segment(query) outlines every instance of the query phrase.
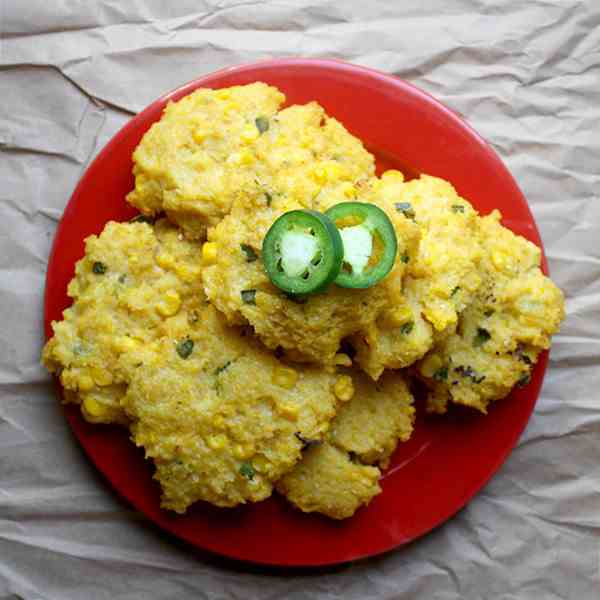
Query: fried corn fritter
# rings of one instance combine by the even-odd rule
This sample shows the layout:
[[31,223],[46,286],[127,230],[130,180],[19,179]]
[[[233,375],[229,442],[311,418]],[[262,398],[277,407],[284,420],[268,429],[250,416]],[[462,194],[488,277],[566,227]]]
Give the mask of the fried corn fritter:
[[151,127],[133,153],[135,188],[127,197],[128,201],[146,215],[155,215],[164,211],[171,220],[183,227],[190,237],[203,237],[207,226],[216,224],[229,211],[232,200],[240,191],[254,186],[254,154],[251,149],[260,132],[257,123],[268,123],[286,98],[275,88],[260,82],[245,86],[237,86],[221,90],[199,89],[177,102],[170,102],[165,109],[162,118]]
[[[460,312],[470,303],[482,283],[479,268],[482,252],[478,235],[478,215],[469,202],[459,196],[451,184],[443,179],[424,175],[417,179],[409,181],[402,186],[401,202],[411,206],[422,234],[417,259],[411,263],[409,270],[414,282],[415,292],[421,303],[423,315],[432,326],[435,334],[441,337],[454,330]],[[384,186],[384,192],[392,193],[393,186]]]
[[377,467],[360,464],[352,461],[348,453],[341,450],[327,442],[319,445],[312,445],[305,452],[302,460],[292,472],[281,479],[277,485],[278,491],[303,512],[318,512],[335,519],[343,519],[351,517],[361,505],[367,505],[381,490],[378,481],[381,474]]
[[[396,231],[399,249],[395,266],[383,284],[366,289],[346,289],[333,285],[325,292],[298,298],[285,294],[271,283],[262,264],[261,255],[262,241],[276,218],[287,211],[302,207],[298,204],[281,198],[277,206],[265,207],[260,200],[234,203],[232,211],[209,235],[209,242],[205,247],[207,258],[203,274],[205,291],[210,301],[234,324],[249,323],[266,346],[273,349],[281,346],[292,358],[323,364],[331,364],[344,338],[358,332],[367,332],[381,313],[391,307],[391,313],[402,301],[402,279],[407,267],[403,257],[417,254],[419,231],[417,225],[397,213],[392,204],[382,200],[377,202],[390,218]],[[365,184],[356,189],[359,199],[367,194]],[[247,302],[247,291],[253,291],[252,302]],[[328,205],[323,201],[318,204],[322,210]]]
[[318,444],[310,443],[300,463],[277,483],[277,490],[304,512],[319,512],[333,518],[342,519],[352,516],[360,506],[368,504],[372,498],[382,491],[377,481],[381,475],[380,467],[385,469],[399,441],[407,441],[412,434],[414,419],[413,399],[403,378],[399,373],[387,373],[376,383],[362,373],[353,371],[352,376],[355,391],[353,398],[341,407],[324,442]]
[[430,387],[428,407],[431,412],[445,413],[449,402],[466,405],[485,413],[490,403],[507,395],[516,384],[523,385],[528,384],[532,367],[542,350],[549,348],[551,335],[557,332],[564,315],[564,300],[561,292],[553,282],[540,271],[541,251],[537,246],[512,232],[500,224],[501,213],[496,211],[480,220],[478,235],[484,250],[482,264],[483,283],[471,304],[462,312],[457,331],[435,346],[417,368]]
[[382,314],[366,335],[353,337],[352,341],[357,350],[357,360],[361,367],[375,379],[387,368],[405,368],[424,356],[436,339],[442,339],[454,331],[460,312],[469,304],[480,285],[479,265],[481,250],[477,233],[477,213],[467,201],[459,196],[449,183],[441,179],[424,175],[417,179],[405,182],[402,173],[388,170],[374,186],[373,194],[394,205],[406,220],[417,224],[421,233],[417,255],[407,255],[407,275],[397,301]]
[[108,423],[112,422],[125,423],[127,419],[119,403],[132,373],[139,361],[139,355],[147,345],[168,334],[171,321],[179,314],[187,314],[202,303],[204,296],[200,279],[199,244],[183,239],[179,230],[164,219],[154,226],[144,223],[108,223],[101,235],[87,237],[84,257],[76,265],[74,279],[69,283],[68,292],[74,304],[63,312],[63,320],[52,324],[54,335],[45,346],[42,359],[49,371],[58,374],[66,392],[66,400],[81,404],[83,415],[91,422]]
[[276,204],[282,198],[308,205],[321,195],[343,199],[352,194],[354,181],[374,175],[374,160],[358,139],[351,136],[339,122],[329,117],[317,103],[290,107],[277,112],[286,98],[277,89],[260,83],[220,90],[200,89],[179,101],[168,105],[160,121],[153,125],[143,138],[133,155],[136,189],[128,195],[128,201],[146,214],[155,214],[163,210],[192,237],[203,237],[207,226],[214,226],[228,213],[234,199],[259,198],[265,205]]
[[415,414],[413,399],[403,376],[399,373],[387,372],[375,383],[369,377],[359,371],[352,371],[352,378],[355,392],[352,399],[341,407],[328,434],[328,440],[337,447],[354,455],[363,463],[373,465],[377,464],[384,469],[389,465],[389,460],[398,443],[408,441],[412,434]]
[[244,329],[228,327],[212,306],[206,306],[192,328],[182,321],[177,344],[170,337],[160,340],[136,370],[122,404],[131,420],[132,439],[156,465],[155,477],[162,486],[162,507],[182,513],[195,501],[204,500],[219,506],[232,506],[249,501],[255,502],[270,496],[274,482],[291,469],[301,456],[302,439],[321,440],[335,414],[338,401],[334,393],[337,377],[317,368],[303,367],[293,368],[282,363],[250,337]]
[[434,342],[432,325],[422,315],[422,305],[412,277],[406,277],[398,302],[393,307],[382,314],[367,330],[364,334],[353,335],[350,340],[356,351],[356,363],[376,381],[386,369],[400,369],[410,366],[425,355],[431,348]]
[[354,197],[359,184],[375,174],[374,158],[364,147],[361,141],[349,133],[339,121],[327,115],[322,107],[314,101],[304,105],[296,105],[283,109],[274,116],[267,131],[258,137],[252,149],[256,156],[255,171],[258,195],[268,204],[276,206],[282,203],[296,202],[306,207],[316,206],[323,199],[334,199],[336,204]]

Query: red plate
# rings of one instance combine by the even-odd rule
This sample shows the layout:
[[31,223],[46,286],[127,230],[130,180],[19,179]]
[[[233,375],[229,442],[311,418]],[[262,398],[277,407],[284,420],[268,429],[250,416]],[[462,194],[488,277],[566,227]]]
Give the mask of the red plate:
[[[531,384],[494,406],[487,417],[462,410],[454,410],[446,417],[424,417],[421,409],[413,438],[398,449],[382,483],[383,493],[347,521],[336,522],[320,516],[301,514],[277,496],[259,504],[223,510],[199,502],[183,517],[159,509],[159,487],[151,480],[152,468],[129,440],[125,430],[118,428],[86,424],[76,407],[65,407],[68,422],[90,458],[118,492],[162,528],[201,549],[254,563],[294,566],[325,565],[347,561],[387,551],[423,535],[455,514],[489,479],[507,457],[527,423],[539,392],[548,359],[545,352],[534,370]],[[133,186],[131,155],[147,128],[160,117],[167,100],[177,100],[201,86],[217,88],[263,81],[282,89],[290,104],[317,100],[377,156],[379,169],[394,167],[410,174],[427,173],[446,178],[483,214],[500,207],[506,226],[541,246],[540,236],[523,195],[497,155],[460,117],[420,90],[401,80],[372,70],[335,61],[294,59],[269,61],[224,70],[196,80],[160,98],[130,121],[109,143],[90,166],[72,196],[58,228],[48,266],[45,302],[46,335],[51,335],[50,322],[61,318],[61,311],[70,304],[65,289],[74,272],[74,263],[84,254],[83,238],[100,232],[108,220],[126,220],[135,213],[125,202],[125,195]]]

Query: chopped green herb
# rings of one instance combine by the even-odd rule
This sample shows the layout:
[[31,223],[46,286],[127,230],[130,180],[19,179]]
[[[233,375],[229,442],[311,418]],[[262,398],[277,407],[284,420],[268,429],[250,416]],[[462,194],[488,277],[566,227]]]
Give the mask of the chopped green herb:
[[531,375],[528,373],[526,373],[518,380],[517,385],[519,388],[524,387],[530,383],[531,381]]
[[455,296],[456,293],[461,290],[460,286],[455,286],[452,291],[451,293],[451,297]]
[[192,352],[194,347],[194,341],[188,338],[177,343],[176,348],[177,354],[183,359],[188,359]]
[[485,343],[491,338],[491,334],[487,330],[483,328],[478,328],[477,333],[473,341],[473,346],[478,347]]
[[448,368],[446,367],[442,367],[436,371],[433,375],[433,379],[437,381],[446,381],[448,378]]
[[407,264],[409,262],[410,258],[407,253],[405,253],[400,256],[401,263]]
[[460,366],[454,368],[454,371],[460,374],[461,376],[466,377],[473,377],[475,373],[475,371],[471,368],[473,367],[467,366],[465,367],[461,365],[458,365]]
[[240,245],[242,252],[244,252],[246,256],[246,262],[250,263],[255,261],[259,258],[258,257],[255,251],[250,245],[243,243]]
[[263,116],[260,116],[255,119],[255,123],[258,130],[261,135],[263,133],[269,130],[269,122],[268,118]]
[[405,217],[410,219],[414,219],[416,215],[411,203],[407,202],[399,202],[394,204],[398,211],[403,213]]
[[120,274],[118,278],[118,282],[122,284],[126,282],[126,274]]
[[77,343],[73,348],[73,352],[76,356],[80,356],[86,353],[85,349],[84,348],[81,344]]
[[469,377],[473,383],[481,383],[485,379],[485,375],[477,376],[477,372],[473,368],[468,366],[464,367],[462,365],[453,368],[457,373],[463,377]]
[[484,312],[484,316],[489,317],[493,315],[495,311],[493,310],[495,309],[488,309]]
[[228,368],[232,363],[231,359],[224,364],[216,369],[215,371],[215,375],[217,376]]
[[243,290],[241,291],[241,295],[242,301],[246,304],[255,305],[256,303],[255,301],[256,291],[255,289],[251,289],[249,290]]
[[529,355],[526,354],[521,346],[519,346],[514,352],[518,359],[525,363],[525,364],[529,365],[533,364],[533,362]]
[[239,472],[241,475],[249,480],[253,480],[255,475],[255,470],[251,464],[249,463],[243,462],[240,467]]
[[141,214],[134,216],[130,221],[132,223],[143,223],[152,224],[155,222],[154,221],[151,217]]
[[414,327],[414,321],[408,321],[400,326],[400,333],[406,335],[410,334],[412,331]]
[[270,207],[272,202],[272,196],[269,192],[265,191],[264,194],[267,202],[267,206]]
[[107,266],[104,263],[97,261],[93,263],[92,270],[95,274],[102,275],[100,274],[105,274],[107,270]]
[[453,212],[458,213],[464,213],[465,209],[464,205],[454,204],[451,208]]
[[461,375],[461,376],[470,378],[474,384],[478,384],[485,380],[486,376],[484,375],[477,376],[476,371],[472,367],[468,366],[465,367],[461,365],[462,366],[455,367],[454,371]]

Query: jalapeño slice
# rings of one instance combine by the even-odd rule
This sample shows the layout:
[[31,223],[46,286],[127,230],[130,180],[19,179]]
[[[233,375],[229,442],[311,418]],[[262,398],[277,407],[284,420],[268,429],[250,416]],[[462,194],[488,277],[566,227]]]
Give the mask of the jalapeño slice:
[[318,212],[307,210],[295,210],[283,214],[272,225],[264,239],[262,249],[263,262],[268,275],[275,286],[290,294],[308,294],[321,291],[336,279],[340,271],[343,254],[343,246],[340,234],[329,218]]
[[397,251],[397,240],[394,228],[386,213],[378,207],[370,203],[352,202],[336,204],[325,213],[334,223],[340,232],[344,247],[344,256],[341,270],[335,281],[338,286],[349,288],[367,288],[374,285],[385,277],[393,267]]

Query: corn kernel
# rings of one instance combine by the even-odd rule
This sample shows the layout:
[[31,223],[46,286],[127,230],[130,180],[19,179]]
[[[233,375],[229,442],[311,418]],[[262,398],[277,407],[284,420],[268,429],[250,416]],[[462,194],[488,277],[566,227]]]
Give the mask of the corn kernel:
[[96,385],[101,386],[106,386],[112,384],[113,380],[112,374],[107,370],[94,367],[90,369],[92,377]]
[[165,253],[160,253],[156,258],[156,263],[164,269],[169,269],[173,267],[174,261],[173,257],[169,254]]
[[393,169],[389,169],[391,170],[386,171],[381,175],[381,179],[386,182],[402,183],[405,180],[403,175],[400,171]]
[[255,161],[255,157],[253,153],[246,149],[241,152],[239,156],[239,163],[243,165],[249,165],[254,163]]
[[186,265],[179,265],[175,267],[177,275],[186,283],[190,283],[199,278],[200,272],[198,269],[192,268]]
[[540,327],[541,324],[539,319],[536,319],[536,318],[529,315],[525,315],[523,314],[519,316],[519,322],[523,325],[527,327]]
[[438,355],[432,354],[424,360],[420,368],[421,374],[426,377],[432,377],[435,372],[442,367],[443,363],[442,359]]
[[313,140],[311,136],[307,135],[303,135],[301,139],[301,146],[305,148],[308,148],[312,146],[313,142]]
[[205,265],[215,264],[217,257],[217,244],[213,242],[206,242],[202,248],[202,260]]
[[503,267],[505,261],[503,255],[498,251],[494,251],[492,254],[492,261],[494,265],[495,266],[500,269]]
[[335,355],[334,364],[340,366],[348,367],[352,366],[352,360],[347,354],[341,353],[339,353]]
[[503,253],[499,251],[493,251],[491,257],[492,262],[497,269],[509,275],[512,271],[510,261],[507,256]]
[[289,404],[285,404],[281,403],[278,407],[280,414],[285,418],[289,420],[297,420],[299,414],[299,410],[297,406]]
[[336,397],[342,401],[349,401],[353,397],[354,393],[354,389],[353,382],[351,377],[347,375],[341,375],[337,380],[334,386],[333,390]]
[[215,97],[220,100],[225,100],[230,98],[231,94],[231,92],[227,89],[222,89],[215,92]]
[[342,185],[342,191],[345,196],[349,198],[355,196],[356,194],[356,190],[353,184],[347,182]]
[[321,184],[324,184],[328,182],[332,182],[338,179],[342,173],[342,168],[336,163],[329,163],[327,164],[316,166],[313,172],[313,176],[316,181]]
[[298,373],[294,369],[287,367],[277,367],[274,372],[272,379],[272,382],[277,385],[286,389],[291,389],[295,386],[298,379]]
[[196,143],[200,144],[204,141],[207,136],[207,133],[205,129],[199,127],[194,130],[192,134],[193,139]]
[[181,299],[179,294],[174,290],[168,290],[165,294],[162,300],[156,304],[156,309],[159,314],[164,317],[169,317],[175,315],[179,310],[181,306]]
[[239,459],[245,459],[251,457],[254,453],[254,446],[251,444],[236,444],[233,449],[234,456]]
[[244,129],[240,135],[242,142],[249,144],[255,141],[260,135],[258,130],[256,126],[252,125],[253,126],[248,126]]
[[409,306],[404,305],[395,308],[386,315],[386,321],[390,326],[395,327],[399,327],[404,324],[413,319],[413,315],[411,310]]
[[112,345],[116,352],[125,352],[134,350],[138,344],[134,340],[127,336],[122,336],[115,339]]
[[325,168],[328,181],[333,181],[339,178],[342,174],[342,168],[336,163],[330,163]]
[[106,415],[109,411],[108,407],[89,397],[84,399],[83,403],[83,407],[85,412],[89,416],[98,418]]
[[79,377],[78,382],[78,389],[83,392],[90,391],[94,386],[94,381],[90,376],[86,374]]
[[319,166],[314,169],[313,174],[314,179],[318,182],[322,184],[326,182],[327,178],[327,174],[325,169],[323,166]]
[[224,435],[220,435],[210,436],[207,443],[210,448],[214,450],[221,449],[225,447],[227,441]]

